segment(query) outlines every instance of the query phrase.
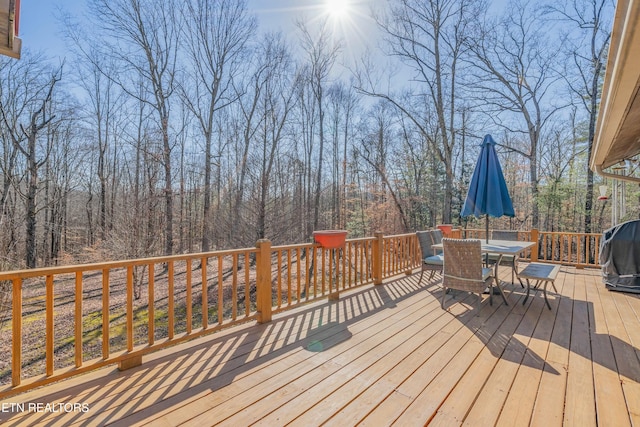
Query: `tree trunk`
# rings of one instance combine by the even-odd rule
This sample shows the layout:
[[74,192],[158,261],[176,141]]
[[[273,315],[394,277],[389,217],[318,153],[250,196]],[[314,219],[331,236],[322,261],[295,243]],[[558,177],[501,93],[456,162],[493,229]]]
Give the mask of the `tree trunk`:
[[36,248],[36,228],[37,222],[36,213],[36,196],[38,181],[38,164],[36,158],[36,138],[38,129],[34,122],[32,123],[28,137],[28,156],[27,160],[29,177],[26,200],[26,228],[25,251],[25,259],[27,268],[35,268],[37,259]]
[[165,114],[162,119],[163,152],[163,158],[165,177],[165,255],[173,255],[173,191],[172,184],[171,149],[169,141],[168,126],[168,114]]

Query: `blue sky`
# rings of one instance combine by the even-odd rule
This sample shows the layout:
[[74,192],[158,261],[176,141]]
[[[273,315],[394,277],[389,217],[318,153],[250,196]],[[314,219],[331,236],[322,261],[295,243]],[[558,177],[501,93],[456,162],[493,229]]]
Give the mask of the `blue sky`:
[[[64,56],[66,52],[65,43],[60,30],[56,15],[57,8],[62,7],[72,13],[84,10],[85,0],[21,0],[20,32],[23,48],[33,51],[41,51],[51,57]],[[294,19],[303,15],[310,18],[326,12],[324,8],[324,0],[249,0],[249,6],[251,11],[256,14],[263,30],[271,30],[282,29],[285,33],[295,31]],[[351,0],[351,11],[349,20],[339,23],[344,32],[345,50],[361,52],[365,46],[375,44],[375,37],[370,36],[375,33],[375,26],[369,15],[370,7],[381,7],[387,1],[383,0]]]

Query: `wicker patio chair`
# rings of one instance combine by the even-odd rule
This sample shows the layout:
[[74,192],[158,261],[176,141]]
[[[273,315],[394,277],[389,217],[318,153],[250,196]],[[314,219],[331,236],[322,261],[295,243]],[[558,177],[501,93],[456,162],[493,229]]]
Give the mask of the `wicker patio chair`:
[[441,305],[444,310],[445,299],[448,289],[454,289],[478,294],[478,314],[481,309],[482,294],[487,287],[489,287],[489,301],[492,306],[493,286],[494,282],[499,290],[505,304],[508,305],[507,301],[499,285],[492,268],[484,268],[482,259],[481,244],[480,240],[472,239],[453,239],[443,238],[444,256],[443,281],[443,293]]
[[436,272],[442,272],[444,259],[443,256],[435,253],[432,247],[433,244],[438,243],[434,241],[433,231],[419,231],[415,233],[417,235],[421,250],[422,263],[421,268],[421,272],[419,282],[421,282],[424,272],[429,271],[430,273],[429,280],[432,279]]
[[[500,265],[510,266],[512,274],[512,284],[517,276],[522,288],[524,288],[524,285],[522,281],[518,276],[518,264],[519,256],[509,255],[503,255],[501,259],[499,254],[488,253],[486,259],[488,265],[493,264],[500,258],[500,263]],[[518,231],[498,230],[493,230],[491,233],[491,239],[495,240],[518,241]]]

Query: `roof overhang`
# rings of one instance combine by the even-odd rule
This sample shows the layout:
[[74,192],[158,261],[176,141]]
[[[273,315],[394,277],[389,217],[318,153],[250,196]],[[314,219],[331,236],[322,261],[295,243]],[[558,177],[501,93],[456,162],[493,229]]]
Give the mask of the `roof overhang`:
[[[611,174],[603,170],[640,154],[640,0],[619,0],[617,4],[610,45],[608,59],[599,110],[592,154],[590,161],[590,168],[605,177]],[[617,179],[627,179],[640,182],[640,178],[616,176]]]
[[16,36],[18,36],[19,12],[19,6],[20,0],[0,0],[0,54],[6,55],[15,58],[19,59],[21,51],[21,39]]

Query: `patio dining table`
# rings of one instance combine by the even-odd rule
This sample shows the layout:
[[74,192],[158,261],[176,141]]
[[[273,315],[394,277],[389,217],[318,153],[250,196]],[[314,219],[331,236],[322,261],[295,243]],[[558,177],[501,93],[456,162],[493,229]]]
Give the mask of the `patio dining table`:
[[[488,241],[481,239],[481,249],[482,253],[498,254],[499,256],[495,263],[495,274],[498,278],[498,267],[503,256],[508,255],[517,256],[536,245],[536,242],[530,241],[519,241],[497,240],[490,240]],[[439,251],[443,251],[443,243],[433,244],[432,248]],[[444,253],[446,263],[446,252],[445,255]]]

